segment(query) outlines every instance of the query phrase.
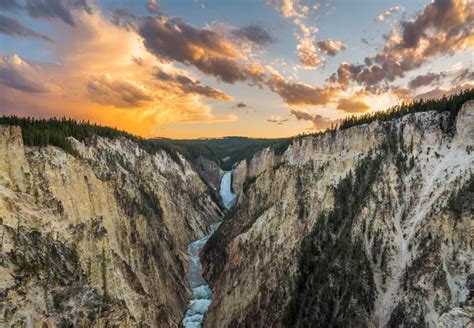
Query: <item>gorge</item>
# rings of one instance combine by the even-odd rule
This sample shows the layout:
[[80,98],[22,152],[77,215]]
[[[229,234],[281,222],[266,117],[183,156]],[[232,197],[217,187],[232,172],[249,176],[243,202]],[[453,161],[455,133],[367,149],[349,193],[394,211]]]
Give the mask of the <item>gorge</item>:
[[[200,327],[205,314],[207,312],[212,300],[212,291],[202,276],[202,267],[200,257],[200,252],[213,233],[216,231],[219,226],[220,222],[211,225],[211,232],[206,236],[191,243],[188,247],[189,260],[188,277],[189,283],[192,289],[192,297],[189,303],[188,309],[183,320],[183,325],[185,328]],[[232,172],[225,172],[221,180],[219,191],[219,194],[224,205],[229,210],[233,205],[235,200],[235,196],[231,190]]]
[[474,328],[474,0],[0,0],[0,328]]
[[98,127],[93,137],[67,136],[70,151],[55,145],[37,146],[30,144],[27,129],[34,125],[0,123],[0,325],[24,327],[296,327],[343,326],[363,327],[468,326],[473,316],[473,291],[468,282],[473,279],[474,197],[474,101],[469,99],[459,104],[455,112],[431,110],[415,111],[296,138],[280,147],[276,141],[257,149],[226,172],[216,162],[202,156],[189,157],[125,135],[105,136]]

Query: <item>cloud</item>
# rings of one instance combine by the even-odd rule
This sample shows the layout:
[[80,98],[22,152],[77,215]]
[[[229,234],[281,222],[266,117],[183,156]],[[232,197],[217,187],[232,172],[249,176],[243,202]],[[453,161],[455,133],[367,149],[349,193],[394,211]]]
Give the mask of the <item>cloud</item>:
[[15,1],[17,0],[4,0],[0,1],[0,10],[7,11],[15,11],[19,9],[20,9],[20,5]]
[[100,77],[91,78],[88,82],[87,86],[90,98],[97,103],[108,105],[112,105],[119,108],[138,107],[143,105],[153,100],[151,92],[146,86],[137,81],[121,78],[114,78],[107,74]]
[[202,72],[215,77],[219,80],[227,83],[244,82],[250,85],[267,86],[274,92],[281,96],[286,103],[294,105],[315,105],[326,104],[332,100],[336,93],[336,88],[319,88],[300,83],[292,83],[257,62],[252,62],[247,58],[242,58],[238,50],[232,42],[224,36],[207,28],[199,29],[185,23],[179,19],[162,16],[145,17],[138,31],[142,37],[146,49],[156,56],[159,60],[172,62],[173,61],[196,67]]
[[40,34],[25,26],[18,21],[14,19],[1,14],[0,15],[0,33],[12,36],[17,36],[40,39],[48,41],[53,41],[48,37]]
[[268,81],[267,83],[271,90],[281,96],[286,103],[290,105],[324,105],[333,101],[338,94],[338,90],[335,88],[322,88],[314,87],[301,83],[290,82],[277,75],[273,75]]
[[267,0],[267,3],[272,6],[277,10],[280,12],[283,17],[288,18],[295,16],[299,13],[296,12],[295,4],[299,1],[295,0]]
[[367,111],[370,107],[364,102],[363,97],[361,94],[356,93],[356,94],[350,97],[344,98],[339,99],[337,107],[337,109],[341,110],[348,113],[362,113]]
[[144,59],[142,57],[138,57],[132,56],[131,59],[133,62],[139,66],[143,66],[145,63]]
[[318,47],[315,41],[315,34],[318,30],[317,26],[306,24],[306,23],[310,14],[316,12],[318,8],[317,2],[311,5],[303,3],[299,0],[267,0],[267,3],[277,10],[284,19],[291,19],[291,21],[297,28],[296,32],[294,33],[297,40],[296,52],[299,59],[304,68],[313,69],[324,62],[320,57],[318,53]]
[[293,115],[299,120],[308,121],[312,123],[309,129],[318,131],[325,130],[334,126],[338,123],[338,120],[332,120],[328,118],[322,116],[318,114],[314,114],[307,111],[303,109],[289,109],[289,113]]
[[[236,120],[236,116],[231,114],[221,115],[213,114],[211,106],[202,102],[202,96],[196,92],[185,92],[174,83],[158,80],[155,75],[157,70],[163,70],[173,75],[189,75],[183,70],[177,70],[171,63],[163,64],[143,48],[143,42],[134,31],[127,31],[112,24],[95,7],[92,14],[78,15],[74,17],[75,28],[58,29],[55,34],[55,54],[60,64],[30,63],[16,55],[0,58],[0,104],[9,104],[0,108],[3,114],[32,115],[37,117],[68,116],[117,127],[144,136],[153,136],[164,133],[171,137],[177,137],[176,130],[171,129],[164,132],[159,127],[165,124],[185,122],[220,122]],[[132,58],[140,58],[139,65]]]
[[474,72],[472,71],[468,68],[463,69],[461,68],[455,72],[451,82],[452,84],[456,84],[460,83],[464,81],[474,81]]
[[334,41],[330,39],[326,40],[325,40],[317,42],[317,45],[320,51],[329,56],[334,56],[341,51],[345,49],[345,47],[342,43],[338,41]]
[[315,43],[315,39],[314,34],[319,30],[313,26],[308,27],[298,18],[293,21],[298,28],[298,32],[295,34],[298,41],[296,51],[299,59],[305,68],[312,69],[322,64],[323,60],[319,56],[317,49],[317,44]]
[[29,14],[33,17],[38,18],[55,19],[59,19],[68,25],[75,26],[73,11],[76,10],[84,11],[90,14],[92,13],[92,8],[87,0],[27,0],[26,5],[26,9]]
[[406,87],[392,87],[390,91],[392,95],[401,100],[409,100],[412,98],[411,94],[413,90]]
[[472,83],[467,83],[462,85],[451,87],[453,88],[440,88],[438,87],[432,90],[417,95],[412,99],[438,99],[443,97],[444,96],[449,96],[458,93],[463,90],[467,89],[471,89],[474,88],[474,84]]
[[268,4],[275,8],[284,18],[300,17],[306,17],[310,8],[306,5],[302,5],[299,0],[267,0],[267,4]]
[[274,123],[278,125],[281,125],[288,121],[288,119],[282,119],[281,116],[277,115],[273,115],[269,118],[268,117],[267,122]]
[[[169,18],[164,16],[145,17],[144,21],[139,30],[140,35],[144,38],[145,44],[150,51],[164,58],[185,63],[195,63],[206,56],[233,58],[239,58],[239,53],[232,43],[223,36],[209,29],[199,29],[185,23],[180,18]],[[180,40],[179,44],[172,43]],[[161,50],[158,46],[162,46]]]
[[297,46],[297,51],[298,57],[303,66],[309,68],[313,68],[323,63],[319,57],[316,48],[312,39],[310,38],[301,38]]
[[162,16],[157,16],[153,17],[146,17],[139,29],[139,34],[143,37],[145,48],[162,60],[175,61],[188,65],[193,65],[203,72],[216,77],[220,80],[229,83],[234,83],[237,81],[244,81],[247,79],[246,72],[236,59],[239,58],[239,53],[233,44],[223,36],[213,31],[206,29],[198,29],[191,26],[176,18],[172,19]]
[[232,34],[237,37],[248,41],[261,46],[273,43],[277,40],[271,36],[265,29],[258,25],[249,25],[233,31],[232,30]]
[[159,5],[156,0],[150,0],[145,4],[146,8],[151,14],[155,14],[159,13]]
[[[413,90],[418,88],[432,85],[446,83],[455,86],[461,83],[466,82],[474,81],[474,73],[468,68],[462,68],[462,65],[455,65],[453,68],[448,70],[437,73],[430,72],[425,74],[417,75],[408,82],[408,86],[411,90],[407,93],[413,93]],[[392,89],[400,89],[396,87]]]
[[424,74],[416,76],[416,77],[409,81],[408,86],[411,88],[415,89],[424,86],[431,85],[434,83],[439,82],[442,76],[442,74],[438,73],[426,73],[428,74]]
[[414,19],[401,21],[398,28],[394,28],[389,35],[385,36],[385,44],[382,50],[372,57],[366,57],[363,64],[358,65],[345,63],[341,64],[336,72],[330,77],[329,81],[338,83],[345,87],[352,83],[365,86],[366,90],[376,92],[392,82],[397,78],[403,77],[405,73],[420,67],[425,63],[435,58],[469,48],[474,45],[474,7],[463,0],[435,0],[423,9]]
[[314,33],[318,30],[315,28],[309,28],[300,22],[299,26],[302,34],[297,36],[298,39],[297,52],[299,58],[304,67],[309,68],[313,68],[320,65],[324,63],[324,58],[320,58],[320,54],[328,56],[333,56],[337,55],[340,51],[345,50],[345,46],[340,42],[331,40],[331,39],[315,42]]
[[399,11],[404,11],[404,8],[400,6],[396,6],[392,7],[382,14],[376,17],[375,20],[381,22],[390,17],[394,14]]
[[308,27],[297,19],[297,24],[299,27],[299,32],[296,36],[298,41],[297,48],[297,54],[300,61],[305,68],[314,68],[324,63],[324,58],[320,58],[320,54],[328,56],[335,56],[339,52],[345,49],[345,46],[340,42],[329,39],[316,42],[314,34],[319,30],[315,27]]
[[128,31],[135,31],[137,30],[140,23],[140,17],[128,10],[120,8],[116,8],[112,10],[112,15],[111,22],[116,26],[121,27]]
[[213,99],[229,101],[234,99],[232,97],[226,94],[221,91],[202,84],[198,81],[194,81],[188,77],[184,75],[180,74],[170,74],[160,70],[155,73],[157,79],[171,83],[175,85],[185,93],[193,93],[205,96]]
[[41,75],[32,65],[15,54],[0,57],[0,84],[18,90],[29,93],[44,93],[48,91],[44,84],[40,82],[39,76]]

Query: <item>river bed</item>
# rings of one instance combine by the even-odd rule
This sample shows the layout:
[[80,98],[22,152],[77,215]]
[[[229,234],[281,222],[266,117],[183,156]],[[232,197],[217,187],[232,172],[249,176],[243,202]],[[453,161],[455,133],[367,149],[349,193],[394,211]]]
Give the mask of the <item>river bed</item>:
[[[204,237],[189,244],[188,248],[189,260],[188,280],[192,289],[192,296],[188,304],[188,308],[186,312],[182,323],[185,328],[195,328],[202,327],[202,321],[212,301],[212,290],[202,276],[202,266],[199,254],[202,249],[211,236],[217,229],[220,223],[216,223],[211,226],[211,232]],[[232,172],[230,171],[225,173],[221,180],[219,193],[225,207],[229,209],[234,205],[236,197],[232,190]]]

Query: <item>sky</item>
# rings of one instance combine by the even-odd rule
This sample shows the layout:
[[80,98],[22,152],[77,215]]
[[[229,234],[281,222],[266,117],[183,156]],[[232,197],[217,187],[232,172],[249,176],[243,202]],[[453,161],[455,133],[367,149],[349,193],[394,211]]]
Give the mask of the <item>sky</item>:
[[72,117],[122,129],[145,137],[200,138],[229,136],[268,137],[284,137],[324,130],[336,125],[346,116],[382,110],[401,102],[419,98],[432,98],[474,87],[474,1],[470,0],[238,0],[0,0],[0,114],[41,117]]

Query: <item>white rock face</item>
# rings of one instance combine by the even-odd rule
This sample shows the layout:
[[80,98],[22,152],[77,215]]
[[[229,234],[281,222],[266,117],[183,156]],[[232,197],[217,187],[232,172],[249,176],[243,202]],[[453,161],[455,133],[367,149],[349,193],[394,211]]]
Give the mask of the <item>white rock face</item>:
[[[382,160],[381,170],[361,208],[351,224],[352,241],[360,240],[372,274],[369,278],[373,283],[373,308],[365,313],[354,299],[353,307],[363,325],[375,326],[419,324],[437,325],[441,315],[464,300],[467,294],[466,277],[474,268],[472,242],[473,210],[468,208],[456,215],[450,208],[450,201],[472,176],[474,167],[473,135],[474,127],[474,102],[464,105],[458,116],[454,135],[442,129],[440,123],[447,115],[434,112],[425,112],[407,116],[384,124],[376,122],[318,136],[296,140],[280,158],[267,150],[255,155],[250,163],[240,163],[237,167],[234,189],[240,192],[233,216],[224,221],[217,233],[209,240],[204,252],[205,277],[213,288],[213,302],[204,322],[210,327],[249,325],[281,326],[284,309],[294,292],[302,241],[311,232],[322,212],[330,209],[334,206],[333,191],[339,180],[354,170],[368,153],[384,146],[386,141],[401,145],[395,152]],[[252,177],[245,191],[240,193],[247,177]]]
[[459,308],[454,308],[449,312],[442,315],[439,320],[438,326],[441,328],[474,328],[474,310],[468,309],[467,310]]
[[233,171],[233,190],[237,193],[243,192],[242,191],[245,180],[249,177],[253,177],[257,176],[262,172],[267,169],[272,167],[279,162],[280,157],[275,155],[274,151],[270,148],[266,148],[261,151],[253,155],[252,160],[248,164],[246,160],[240,162]]
[[127,139],[108,139],[99,137],[86,144],[71,140],[78,154],[74,157],[55,147],[23,147],[20,128],[0,125],[0,295],[0,326],[54,327],[63,324],[99,327],[111,326],[129,327],[145,323],[151,326],[178,326],[183,316],[191,292],[187,283],[185,270],[188,260],[186,249],[188,243],[207,234],[210,224],[219,220],[222,213],[206,193],[207,187],[184,159],[178,164],[163,151],[152,156]]
[[457,117],[456,124],[456,129],[458,137],[458,142],[468,145],[472,145],[474,138],[474,100],[470,100],[464,104]]

